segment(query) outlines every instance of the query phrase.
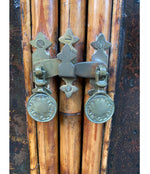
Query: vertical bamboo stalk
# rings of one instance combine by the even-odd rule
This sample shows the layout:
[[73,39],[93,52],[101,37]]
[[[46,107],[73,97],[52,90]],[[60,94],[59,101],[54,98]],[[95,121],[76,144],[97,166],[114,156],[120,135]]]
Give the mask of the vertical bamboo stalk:
[[[47,40],[48,38],[53,44],[50,49],[50,54],[52,58],[56,57],[57,49],[57,44],[56,40],[58,39],[58,1],[56,0],[55,1],[51,0],[32,0],[32,5],[31,3],[32,9],[32,39],[35,39],[36,35],[40,32],[47,36]],[[58,118],[56,113],[56,116],[49,122],[43,123],[37,122],[38,143],[39,158],[40,172],[42,174],[53,174],[51,173],[57,174],[58,172]],[[50,88],[52,91],[52,95],[55,99],[57,102],[57,87],[56,80],[57,79],[53,78],[50,83]]]
[[[79,79],[74,82],[74,84],[79,90],[75,93],[68,99],[67,98],[63,92],[60,92],[60,107],[59,111],[60,117],[60,173],[63,174],[79,174],[80,168],[80,160],[81,138],[81,116],[82,94],[82,81]],[[61,29],[60,27],[61,35],[63,35],[66,31],[69,26],[72,30],[74,35],[79,36],[80,40],[75,46],[78,52],[77,58],[78,62],[83,61],[84,52],[85,32],[85,27],[86,5],[86,1],[84,0],[61,0],[61,19],[60,23]]]
[[[21,14],[22,32],[22,38],[23,52],[24,70],[25,85],[26,97],[26,102],[27,102],[32,90],[33,85],[32,80],[32,70],[31,63],[32,65],[31,54],[31,48],[29,42],[31,39],[31,34],[30,21],[31,23],[30,14],[30,1],[28,0],[22,0],[20,1],[21,7]],[[26,112],[27,118],[27,129],[29,142],[30,164],[30,174],[38,174],[39,168],[38,170],[38,165],[37,148],[36,129],[36,123]]]
[[[118,59],[119,41],[120,31],[120,27],[122,11],[122,0],[114,0],[113,3],[113,14],[112,21],[111,38],[111,45],[112,43],[110,58],[110,63],[109,67],[110,77],[108,87],[108,92],[111,98],[114,99],[116,82],[117,64]],[[106,174],[107,168],[108,150],[109,150],[110,138],[111,127],[112,119],[111,119],[106,123],[105,127],[104,140],[102,154],[101,172],[101,174]]]
[[[90,173],[98,174],[100,170],[101,146],[102,147],[103,126],[103,124],[96,124],[89,121],[85,115],[84,116],[84,121],[83,142],[82,163],[82,174],[92,174]],[[96,40],[96,35],[99,35],[99,33],[103,33],[106,38],[106,40],[109,40],[110,34],[111,16],[112,0],[100,0],[102,1],[96,0],[89,0],[88,9],[88,24],[87,45],[87,61],[91,61],[91,57],[94,52],[94,49],[90,46],[91,42]],[[85,103],[89,97],[87,93],[91,88],[92,87],[88,80],[86,81],[85,96]]]

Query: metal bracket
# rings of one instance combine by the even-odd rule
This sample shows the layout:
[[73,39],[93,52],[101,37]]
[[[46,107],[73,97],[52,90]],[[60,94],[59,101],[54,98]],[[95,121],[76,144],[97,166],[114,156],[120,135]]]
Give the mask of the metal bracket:
[[[50,96],[51,92],[47,87],[46,89],[47,82],[51,77],[58,76],[64,80],[66,84],[61,86],[59,89],[65,93],[67,98],[71,98],[72,94],[78,91],[78,88],[72,84],[76,79],[77,77],[90,78],[91,82],[95,88],[89,91],[89,95],[91,96],[90,100],[95,100],[92,96],[100,96],[100,101],[103,97],[100,95],[105,94],[106,101],[108,97],[105,91],[103,90],[106,85],[107,87],[107,80],[108,74],[107,70],[108,64],[108,56],[104,50],[108,49],[112,44],[105,40],[105,36],[101,33],[96,37],[96,41],[92,42],[91,45],[95,50],[92,56],[92,62],[77,62],[77,50],[72,46],[80,40],[77,36],[74,36],[72,31],[69,27],[65,34],[58,39],[64,45],[60,53],[58,53],[56,58],[51,58],[47,50],[52,44],[42,33],[38,33],[36,38],[29,43],[36,48],[32,55],[33,78],[34,84],[35,82],[36,88],[32,90],[35,96],[31,97],[35,100],[35,98],[41,99],[40,97],[44,95],[45,97],[45,102],[50,103],[53,107],[53,113],[50,109],[48,104],[47,107],[47,112],[51,117],[40,116],[45,113],[41,113],[36,107],[37,112],[36,114],[29,110],[33,110],[30,102],[28,109],[31,115],[33,114],[34,119],[38,121],[46,121],[51,119],[54,117],[56,110],[56,103],[52,97]],[[98,119],[98,116],[91,116],[89,110],[89,103],[86,109],[87,117],[94,122],[101,123],[107,119],[101,120],[103,119]],[[36,93],[41,94],[36,97]],[[38,117],[39,118],[35,118],[35,114]],[[107,116],[110,117],[111,113]],[[112,110],[111,114],[113,112],[113,108]],[[44,101],[44,96],[43,99]]]
[[[109,48],[111,45],[110,43],[106,41],[104,36],[101,32],[94,42],[91,43],[92,47],[96,50],[92,56],[92,62],[83,62],[77,63],[77,50],[72,45],[79,41],[78,37],[73,35],[72,30],[68,28],[65,34],[58,39],[61,43],[65,44],[61,52],[57,54],[57,58],[51,59],[50,56],[46,50],[53,44],[45,38],[47,37],[45,37],[41,32],[37,35],[36,39],[31,41],[30,44],[36,48],[36,50],[33,54],[32,57],[33,71],[38,68],[42,68],[45,72],[45,79],[48,79],[57,75],[63,78],[63,79],[66,83],[66,85],[61,86],[60,89],[61,90],[66,93],[67,98],[71,97],[72,94],[77,91],[77,86],[76,88],[72,85],[73,81],[77,78],[77,76],[85,78],[89,78],[94,79],[95,75],[96,67],[102,64],[107,68],[108,66],[108,57],[106,53],[105,54],[105,50]],[[36,85],[37,81],[35,81],[35,72],[34,75],[34,81]],[[72,91],[71,93],[69,92]]]

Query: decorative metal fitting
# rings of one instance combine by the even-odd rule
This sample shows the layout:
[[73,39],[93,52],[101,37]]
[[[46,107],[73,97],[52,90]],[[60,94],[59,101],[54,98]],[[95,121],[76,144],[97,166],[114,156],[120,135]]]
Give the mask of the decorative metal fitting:
[[112,100],[106,93],[104,89],[107,85],[108,74],[107,70],[108,64],[108,57],[105,51],[107,49],[112,45],[105,40],[104,36],[101,32],[94,42],[91,43],[92,47],[96,50],[92,56],[92,62],[83,62],[77,63],[77,50],[72,46],[79,41],[78,37],[73,35],[72,31],[69,27],[65,34],[59,38],[59,41],[64,44],[62,51],[58,53],[56,58],[52,59],[46,50],[53,44],[46,39],[46,38],[42,33],[38,33],[37,38],[29,43],[36,48],[32,55],[33,79],[36,87],[33,91],[33,95],[29,99],[27,105],[27,109],[31,117],[37,121],[43,122],[50,121],[54,117],[56,113],[57,107],[56,101],[51,97],[51,91],[47,87],[47,83],[50,78],[55,76],[59,76],[64,80],[66,84],[61,86],[60,90],[64,92],[69,99],[74,93],[78,91],[78,88],[72,84],[76,79],[77,77],[90,78],[94,88],[88,92],[91,97],[88,100],[85,106],[85,112],[89,120],[95,123],[103,123],[110,119],[113,114],[114,110],[114,104]]

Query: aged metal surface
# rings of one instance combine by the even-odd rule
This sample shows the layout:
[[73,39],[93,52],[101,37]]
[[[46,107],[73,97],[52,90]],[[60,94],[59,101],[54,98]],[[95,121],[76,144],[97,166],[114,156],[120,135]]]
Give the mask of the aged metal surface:
[[94,123],[104,123],[109,120],[112,116],[114,112],[115,106],[114,108],[114,103],[110,96],[106,94],[106,92],[105,88],[107,85],[108,74],[106,66],[102,64],[101,64],[97,67],[95,75],[95,89],[91,89],[88,93],[89,93],[91,97],[88,99],[85,105],[85,113],[88,119]]
[[85,113],[88,119],[94,123],[104,123],[109,120],[112,116],[114,112],[114,103],[111,98],[107,95],[105,89],[103,89],[107,86],[108,74],[107,70],[108,66],[108,56],[105,52],[105,50],[109,48],[111,45],[111,43],[105,40],[105,38],[103,34],[101,32],[96,39],[96,41],[92,42],[91,45],[96,50],[92,56],[92,61],[95,62],[100,62],[100,64],[101,65],[97,66],[95,73],[95,80],[91,80],[91,83],[94,85],[95,89],[91,89],[88,93],[89,93],[91,97],[88,99],[85,105]]
[[72,94],[78,91],[78,88],[73,85],[73,83],[76,79],[72,77],[74,77],[75,76],[74,71],[74,65],[77,61],[77,51],[73,46],[73,44],[77,43],[79,40],[79,38],[73,34],[73,33],[71,29],[72,28],[68,28],[64,35],[59,38],[60,43],[66,44],[65,45],[62,50],[57,56],[62,62],[61,63],[59,66],[59,75],[62,76],[69,74],[71,75],[69,76],[73,78],[71,78],[63,78],[66,84],[61,86],[60,89],[61,91],[65,92],[66,97],[69,98],[73,95]]
[[116,101],[116,111],[113,117],[111,139],[109,157],[108,161],[108,165],[107,174],[139,174],[139,114],[139,0],[126,0],[124,6],[125,4],[125,9],[123,15],[123,24],[121,29],[122,35],[121,33],[120,52],[119,67],[117,75],[118,77],[115,101]]
[[72,28],[68,28],[64,35],[59,38],[59,41],[64,44],[68,44],[73,52],[76,53],[77,53],[77,51],[73,46],[73,44],[77,43],[79,40],[79,38],[73,34],[72,30],[70,29]]
[[51,58],[47,50],[52,44],[49,40],[47,40],[45,35],[43,33],[39,32],[34,40],[30,41],[31,45],[37,49],[33,52],[32,57],[32,64],[33,70],[35,70],[37,66],[39,68],[43,68],[46,72],[46,78],[49,78],[58,75],[61,77],[68,77],[72,78],[77,76],[76,75],[83,77],[91,78],[95,77],[95,71],[97,66],[101,63],[105,65],[107,68],[108,64],[108,56],[105,51],[107,49],[111,47],[111,43],[105,40],[105,36],[101,33],[97,36],[96,41],[92,42],[91,45],[95,50],[95,52],[92,56],[92,58],[93,62],[83,62],[77,63],[77,49],[75,52],[75,49],[72,44],[74,44],[79,41],[79,38],[73,35],[72,30],[68,28],[65,34],[59,38],[59,41],[64,44],[65,44],[61,52],[57,54],[57,58],[51,59],[49,58]]
[[94,62],[82,62],[75,64],[75,75],[78,76],[86,78],[95,78],[95,74],[96,68],[100,63]]
[[30,173],[29,158],[28,146],[27,133],[26,122],[25,101],[25,91],[24,84],[23,63],[22,55],[21,40],[21,29],[20,8],[20,1],[18,0],[13,0],[11,1],[10,2],[10,174],[26,174]]
[[65,44],[65,45],[62,50],[59,54],[57,54],[58,59],[62,61],[61,62],[59,66],[59,76],[62,77],[72,77],[76,76],[74,74],[74,64],[71,62],[75,59],[77,59],[77,53],[75,53],[73,52],[68,44]]
[[78,88],[75,86],[71,84],[75,81],[75,79],[69,78],[62,78],[66,83],[66,84],[61,86],[60,89],[60,90],[64,92],[67,98],[69,98],[73,95],[72,94],[78,91]]
[[29,98],[27,105],[27,109],[30,116],[35,120],[41,122],[47,122],[54,118],[55,115],[57,111],[57,104],[54,98],[46,92],[38,92],[34,94]]
[[[67,84],[60,86],[60,90],[64,92],[67,97],[67,98],[71,98],[72,94],[79,90],[78,89],[78,88],[72,85],[72,84],[75,80],[76,75],[83,77],[91,78],[95,77],[96,65],[102,64],[106,67],[108,67],[108,56],[104,50],[108,49],[111,45],[112,44],[105,40],[105,36],[101,33],[96,37],[96,41],[92,42],[91,45],[95,50],[95,52],[92,56],[92,58],[93,62],[83,62],[78,65],[77,60],[77,50],[72,45],[79,41],[78,37],[73,35],[71,28],[68,28],[65,34],[59,38],[59,41],[64,44],[65,44],[61,52],[57,54],[57,58],[53,59],[49,59],[51,58],[47,51],[47,49],[53,44],[48,40],[47,40],[43,33],[39,32],[34,40],[30,41],[31,45],[36,48],[32,55],[33,78],[33,79],[36,85],[44,86],[45,84],[41,83],[42,79],[37,77],[42,75],[46,78],[49,78],[58,75],[63,78],[63,79],[66,83]],[[93,83],[93,80],[90,82]],[[42,82],[46,82],[45,80]],[[102,72],[104,71],[99,71]],[[31,111],[30,114],[31,116]]]
[[40,60],[34,63],[33,68],[34,70],[35,68],[36,67],[40,67],[41,65],[46,72],[46,78],[50,78],[58,75],[58,67],[60,63],[60,60],[57,58],[54,59],[47,59],[49,60],[45,59],[41,61],[42,60]]
[[91,97],[88,100],[85,106],[85,111],[87,118],[91,121],[95,123],[104,123],[109,120],[112,116],[114,112],[114,104],[111,98],[106,94],[101,93],[97,93],[95,94]]
[[107,41],[106,42],[105,36],[101,33],[97,36],[96,41],[92,42],[91,45],[96,51],[95,52],[92,56],[92,61],[98,62],[102,63],[106,65],[107,68],[108,64],[108,56],[105,52],[105,50],[111,47],[111,43]]
[[[34,68],[33,70],[33,74],[34,82],[36,86],[36,88],[32,90],[33,94],[34,95],[31,95],[27,103],[27,110],[30,116],[35,120],[39,122],[47,122],[53,119],[56,114],[57,110],[57,104],[55,100],[51,95],[52,93],[50,89],[48,87],[47,89],[46,73],[48,73],[44,70],[44,66],[42,62],[44,59],[44,62],[48,60],[49,60],[50,56],[47,50],[52,44],[49,40],[47,40],[43,33],[39,32],[34,40],[30,41],[30,44],[36,48],[32,55],[32,63]],[[51,74],[55,74],[57,71],[54,70],[57,69],[58,69],[57,62],[55,62],[54,68]],[[47,69],[51,68],[51,66],[49,67],[47,67]],[[40,63],[41,61],[41,65]]]

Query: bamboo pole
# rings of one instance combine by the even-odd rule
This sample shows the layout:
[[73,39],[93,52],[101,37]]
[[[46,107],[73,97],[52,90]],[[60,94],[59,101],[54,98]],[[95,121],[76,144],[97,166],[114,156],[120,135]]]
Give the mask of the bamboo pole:
[[[112,21],[111,38],[111,45],[112,43],[110,58],[110,63],[109,67],[110,77],[108,87],[108,93],[113,100],[114,100],[115,91],[116,81],[117,68],[118,56],[119,45],[120,27],[122,11],[122,0],[114,0],[113,3],[113,14]],[[112,120],[111,118],[106,124],[105,127],[104,140],[103,144],[102,157],[101,170],[101,174],[106,174],[107,169],[107,165],[108,153],[110,141],[110,136]]]
[[[68,99],[67,98],[63,92],[60,92],[60,107],[59,111],[60,123],[60,173],[63,174],[79,174],[80,170],[80,166],[81,132],[81,116],[82,94],[82,83],[81,79],[79,79],[74,82],[74,84],[79,90],[75,93]],[[83,61],[84,52],[85,36],[85,27],[86,5],[86,1],[84,0],[61,0],[61,11],[60,26],[61,26],[60,30],[61,36],[65,33],[69,26],[72,30],[74,35],[79,36],[80,40],[75,46],[78,52],[77,58],[78,62]],[[60,83],[63,84],[64,82]]]
[[[21,15],[22,33],[22,40],[23,52],[24,70],[25,85],[26,97],[26,104],[31,94],[32,89],[33,85],[32,80],[32,70],[31,63],[32,65],[31,54],[31,48],[29,42],[31,40],[31,36],[30,19],[30,1],[28,0],[22,0],[20,1],[21,9]],[[27,131],[29,143],[30,163],[30,174],[38,174],[39,168],[38,170],[38,165],[37,148],[36,129],[36,123],[26,112],[27,120]]]
[[[82,163],[82,174],[89,174],[93,173],[94,174],[98,174],[100,170],[101,149],[102,145],[103,128],[103,124],[96,124],[89,121],[85,115],[84,116],[84,123],[83,138],[83,142]],[[94,52],[94,49],[90,46],[91,42],[95,41],[96,39],[96,35],[99,35],[99,33],[103,33],[106,38],[106,40],[109,40],[110,34],[111,16],[112,0],[100,0],[102,1],[97,0],[93,1],[94,0],[89,0],[88,9],[88,24],[87,45],[87,61],[91,61],[91,57]],[[85,94],[85,103],[89,97],[87,93],[91,88],[92,87],[88,80],[86,81]]]
[[[55,1],[51,0],[33,0],[31,1],[32,13],[32,39],[35,39],[36,35],[40,32],[47,36],[47,40],[48,38],[53,44],[50,49],[50,54],[52,58],[56,57],[57,49],[57,44],[56,40],[58,39],[58,1],[56,0]],[[38,122],[37,123],[38,143],[39,158],[40,172],[42,174],[57,174],[58,172],[58,118],[56,113],[56,116],[49,122],[44,123]],[[50,82],[50,88],[52,91],[52,95],[55,99],[57,102],[57,88],[56,79],[52,78]]]

